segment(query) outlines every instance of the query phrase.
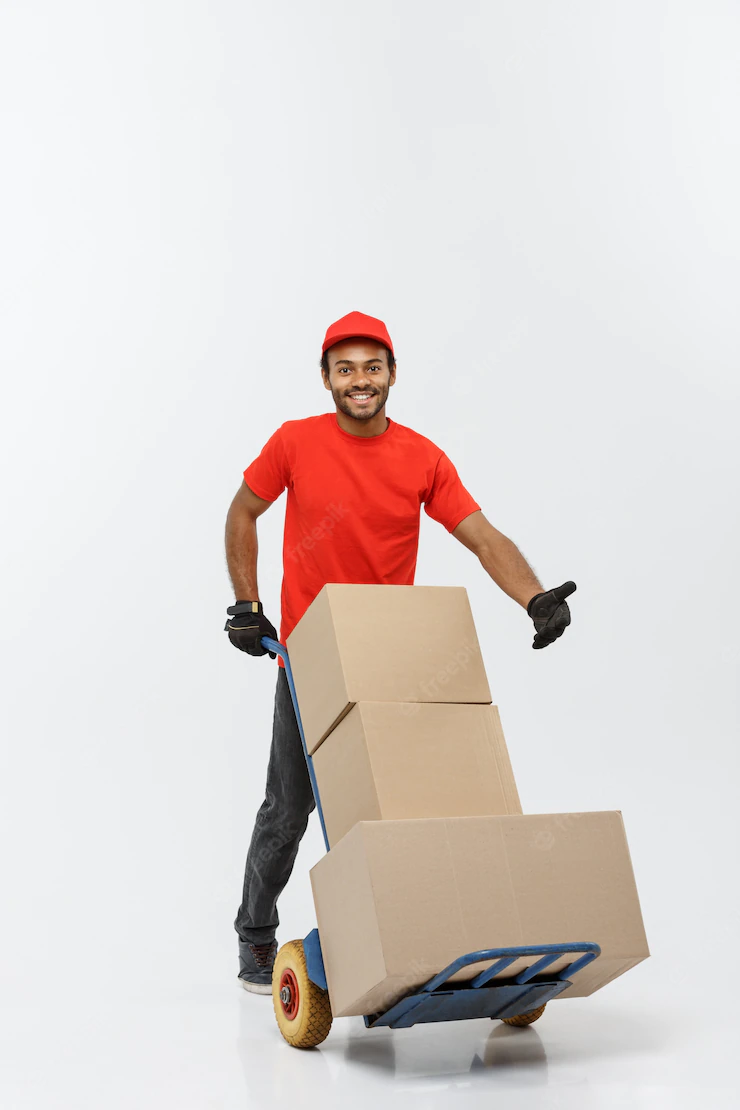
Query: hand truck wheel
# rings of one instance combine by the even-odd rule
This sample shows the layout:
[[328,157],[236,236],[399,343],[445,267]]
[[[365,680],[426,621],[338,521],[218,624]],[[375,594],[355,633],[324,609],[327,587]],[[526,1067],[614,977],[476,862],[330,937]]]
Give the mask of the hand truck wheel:
[[546,1007],[546,1003],[540,1007],[528,1012],[508,1018],[501,1019],[503,1022],[510,1025],[520,1027],[530,1025],[541,1017]]
[[308,976],[302,940],[293,940],[282,945],[275,958],[272,975],[272,993],[274,1009],[278,1026],[283,1037],[291,1045],[298,1048],[309,1048],[320,1044],[328,1035],[333,1021],[328,993],[310,980]]

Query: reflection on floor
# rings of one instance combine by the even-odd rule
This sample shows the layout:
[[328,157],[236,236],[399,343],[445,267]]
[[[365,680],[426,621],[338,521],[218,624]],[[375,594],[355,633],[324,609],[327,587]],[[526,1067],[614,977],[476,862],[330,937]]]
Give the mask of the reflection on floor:
[[281,1107],[442,1108],[459,1094],[465,1106],[560,1107],[575,1110],[626,1106],[678,1110],[709,1104],[716,1110],[740,1106],[735,1060],[738,1023],[730,1009],[719,1024],[712,1017],[721,1011],[703,995],[692,1004],[687,979],[672,1001],[652,996],[657,970],[646,963],[645,969],[614,983],[590,999],[553,1001],[537,1024],[522,1030],[483,1020],[417,1026],[409,1030],[366,1029],[361,1018],[338,1019],[321,1047],[307,1051],[293,1050],[280,1038],[269,997],[249,995],[232,982],[215,984],[116,984],[57,988],[52,980],[22,997],[10,983],[0,1001],[0,1028],[3,1059],[0,1071],[0,1103],[5,1110],[143,1110],[220,1110]]

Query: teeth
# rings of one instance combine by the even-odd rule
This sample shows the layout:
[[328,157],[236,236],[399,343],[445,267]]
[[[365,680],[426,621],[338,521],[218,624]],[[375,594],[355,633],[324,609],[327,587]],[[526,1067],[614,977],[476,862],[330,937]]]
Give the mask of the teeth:
[[349,396],[351,396],[356,399],[364,399],[368,398],[373,394],[353,394]]

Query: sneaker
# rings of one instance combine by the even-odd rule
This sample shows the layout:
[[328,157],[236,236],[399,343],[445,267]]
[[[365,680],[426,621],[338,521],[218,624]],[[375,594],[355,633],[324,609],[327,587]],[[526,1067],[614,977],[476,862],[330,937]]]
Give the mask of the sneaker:
[[262,944],[254,944],[239,939],[239,959],[240,965],[239,982],[244,989],[259,994],[272,994],[272,970],[278,946],[275,938],[270,942]]

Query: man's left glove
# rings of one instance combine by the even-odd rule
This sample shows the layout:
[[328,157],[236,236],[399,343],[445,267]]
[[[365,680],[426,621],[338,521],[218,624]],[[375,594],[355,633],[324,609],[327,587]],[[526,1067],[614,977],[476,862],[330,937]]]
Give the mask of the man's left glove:
[[279,639],[278,634],[271,622],[264,616],[262,603],[258,601],[246,601],[242,600],[227,608],[228,618],[224,628],[228,633],[230,641],[234,646],[253,656],[269,654],[272,659],[276,659],[276,653],[265,648],[261,643],[262,636],[267,636],[275,640]]
[[549,591],[536,594],[528,603],[527,612],[534,621],[536,632],[532,645],[533,649],[540,649],[547,646],[560,636],[571,622],[570,611],[565,599],[577,589],[574,581],[567,581],[561,586]]

